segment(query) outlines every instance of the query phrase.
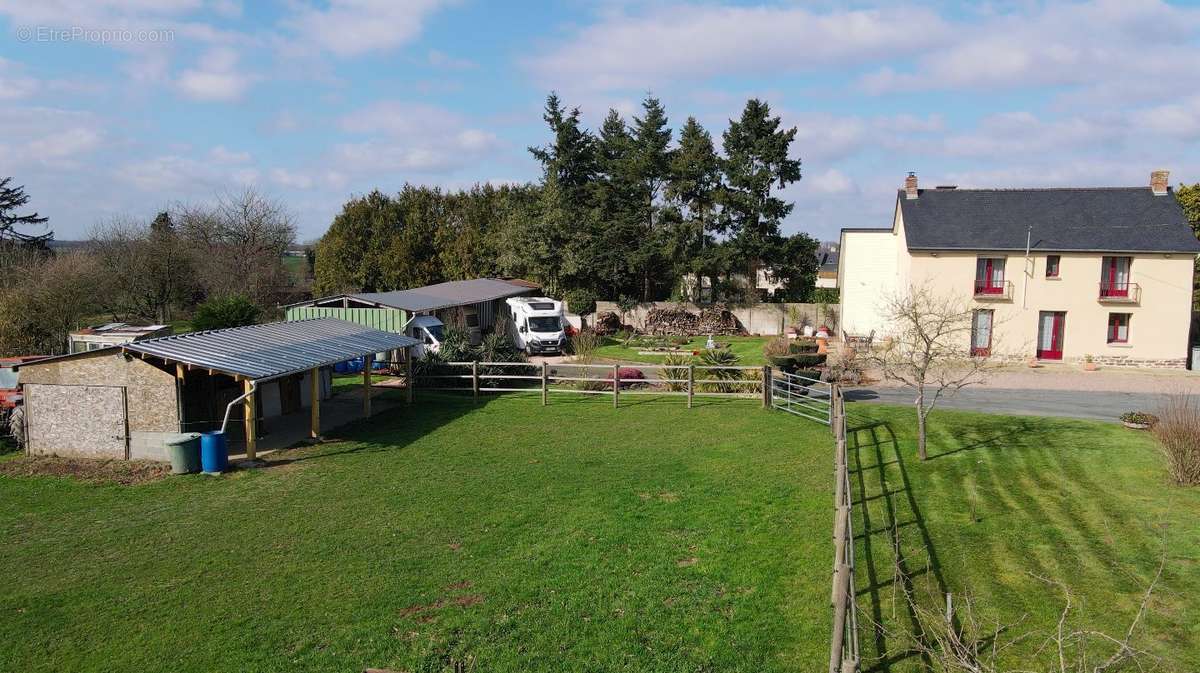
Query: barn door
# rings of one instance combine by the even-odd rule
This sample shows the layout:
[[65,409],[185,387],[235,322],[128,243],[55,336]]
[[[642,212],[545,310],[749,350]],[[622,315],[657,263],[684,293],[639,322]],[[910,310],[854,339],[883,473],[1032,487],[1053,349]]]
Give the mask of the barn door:
[[25,398],[28,445],[30,453],[126,459],[128,446],[125,388],[118,386],[85,386],[42,384],[25,384]]

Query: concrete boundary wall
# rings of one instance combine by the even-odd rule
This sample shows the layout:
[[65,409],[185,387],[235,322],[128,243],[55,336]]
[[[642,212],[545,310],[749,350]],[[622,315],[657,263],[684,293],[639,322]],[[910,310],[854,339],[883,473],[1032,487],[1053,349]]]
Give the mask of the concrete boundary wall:
[[[802,321],[814,327],[825,324],[836,332],[838,328],[838,310],[836,304],[783,303],[760,303],[747,306],[723,306],[735,316],[747,333],[768,336],[782,334],[790,324],[789,309],[794,307]],[[683,308],[698,315],[702,309],[719,305],[699,305],[692,303],[666,302],[647,302],[626,313],[624,321],[638,328],[643,328],[647,313],[654,308]],[[620,316],[621,312],[614,301],[597,301],[596,312],[612,311]],[[594,323],[594,315],[587,322]]]

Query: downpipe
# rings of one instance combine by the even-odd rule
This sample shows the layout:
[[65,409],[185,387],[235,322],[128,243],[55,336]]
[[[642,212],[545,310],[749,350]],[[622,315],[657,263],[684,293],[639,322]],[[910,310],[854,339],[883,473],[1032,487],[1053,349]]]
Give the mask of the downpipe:
[[230,417],[232,409],[235,405],[243,401],[257,390],[257,381],[250,381],[250,388],[244,393],[230,402],[227,406],[221,427],[220,432],[224,433]]

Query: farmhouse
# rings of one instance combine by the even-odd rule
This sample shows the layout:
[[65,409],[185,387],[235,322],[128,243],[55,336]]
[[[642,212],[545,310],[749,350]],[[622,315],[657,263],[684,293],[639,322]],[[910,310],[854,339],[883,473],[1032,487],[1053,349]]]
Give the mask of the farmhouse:
[[347,320],[381,330],[404,334],[413,316],[432,316],[446,323],[462,323],[469,331],[472,342],[477,344],[483,330],[495,324],[497,311],[504,311],[504,300],[511,297],[533,295],[539,291],[539,286],[527,281],[516,279],[478,278],[444,283],[398,291],[340,294],[285,306],[288,320],[329,317]]
[[406,349],[417,343],[410,338],[336,319],[324,318],[290,322],[281,322],[155,338],[41,360],[20,367],[24,397],[27,446],[29,453],[103,458],[165,460],[165,444],[182,433],[221,429],[229,415],[240,422],[227,426],[233,440],[245,441],[247,457],[253,458],[258,437],[291,421],[287,416],[309,408],[313,434],[319,433],[319,402],[331,393],[330,367],[336,363],[389,350]]
[[1185,367],[1187,356],[1195,261],[1200,246],[1169,186],[1167,171],[1155,171],[1147,187],[1014,189],[958,189],[952,186],[921,190],[913,173],[898,192],[892,227],[877,229],[843,229],[841,236],[839,278],[843,330],[852,334],[887,333],[889,328],[881,307],[882,301],[911,287],[927,287],[940,296],[960,296],[974,310],[970,348],[979,355],[992,353],[1051,361],[1091,360],[1107,365]]

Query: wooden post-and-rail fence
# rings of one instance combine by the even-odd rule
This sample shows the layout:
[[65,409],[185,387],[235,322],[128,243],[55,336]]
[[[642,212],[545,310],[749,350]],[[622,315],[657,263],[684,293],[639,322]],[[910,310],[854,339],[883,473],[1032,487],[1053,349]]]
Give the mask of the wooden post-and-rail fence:
[[834,384],[831,391],[830,418],[835,441],[835,487],[833,535],[835,549],[833,563],[831,600],[833,608],[833,616],[829,668],[830,673],[857,673],[860,663],[857,614],[854,575],[854,542],[852,504],[853,500],[847,464],[847,435],[844,397],[840,385]]
[[[761,399],[765,409],[771,407],[773,372],[770,366],[655,365],[651,364],[623,365],[564,363],[549,365],[545,363],[472,361],[468,362],[449,362],[442,365],[448,370],[462,373],[440,373],[418,374],[416,378],[426,389],[446,391],[470,391],[476,399],[481,393],[502,392],[540,392],[543,405],[549,404],[550,393],[566,393],[612,395],[614,407],[619,406],[620,398],[627,395],[685,396],[690,409],[695,397],[733,397]],[[621,370],[629,368],[655,372],[659,378],[634,378],[623,376]],[[439,385],[428,385],[436,380]]]

